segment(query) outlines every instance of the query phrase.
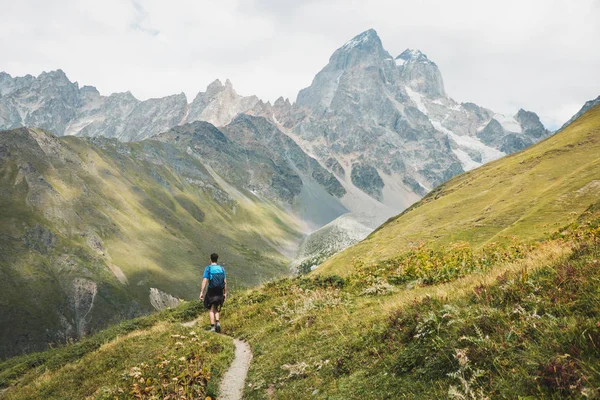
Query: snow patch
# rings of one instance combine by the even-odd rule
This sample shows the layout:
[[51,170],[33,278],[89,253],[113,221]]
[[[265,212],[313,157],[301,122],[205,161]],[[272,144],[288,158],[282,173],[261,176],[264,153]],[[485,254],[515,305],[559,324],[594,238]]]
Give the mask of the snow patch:
[[[452,135],[454,133],[444,127],[443,126],[441,122],[433,120],[431,120],[431,122],[435,129],[439,131],[448,135]],[[445,116],[444,120],[447,118],[447,114],[446,117]]]
[[459,148],[457,149],[452,149],[453,152],[459,160],[464,170],[467,171],[477,168],[482,165],[482,164],[475,161],[463,150]]
[[423,103],[421,95],[417,92],[412,90],[409,86],[405,86],[406,91],[411,100],[415,103],[417,107],[423,114],[428,115],[428,113],[427,108],[426,108],[424,103]]
[[433,189],[427,185],[423,184],[421,181],[417,180],[416,180],[418,184],[422,187],[428,192],[429,192]]
[[[464,170],[467,171],[478,167],[485,163],[498,159],[506,155],[505,153],[484,144],[478,138],[469,136],[461,136],[454,133],[448,129],[442,126],[441,122],[432,120],[431,122],[435,129],[443,133],[447,134],[450,139],[460,148],[452,150],[462,164]],[[482,161],[481,163],[474,160],[469,155],[464,149],[472,150],[477,152],[481,155]]]
[[274,113],[272,113],[272,117],[274,122],[278,125],[282,125],[281,124],[277,118],[276,117]]
[[519,123],[515,118],[510,116],[506,116],[502,114],[495,114],[493,118],[494,119],[500,123],[503,128],[507,131],[517,133],[522,133],[522,129],[520,124]]
[[450,132],[449,136],[455,143],[461,147],[477,151],[481,154],[482,158],[482,163],[486,163],[500,158],[506,155],[505,153],[484,144],[477,138],[472,137],[468,136],[460,136]]

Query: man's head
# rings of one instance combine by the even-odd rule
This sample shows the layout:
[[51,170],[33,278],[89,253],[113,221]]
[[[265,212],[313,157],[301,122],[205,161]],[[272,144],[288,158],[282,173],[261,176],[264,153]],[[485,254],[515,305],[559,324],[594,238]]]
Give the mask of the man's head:
[[210,256],[210,259],[212,263],[216,263],[218,260],[218,254],[214,253],[213,252]]

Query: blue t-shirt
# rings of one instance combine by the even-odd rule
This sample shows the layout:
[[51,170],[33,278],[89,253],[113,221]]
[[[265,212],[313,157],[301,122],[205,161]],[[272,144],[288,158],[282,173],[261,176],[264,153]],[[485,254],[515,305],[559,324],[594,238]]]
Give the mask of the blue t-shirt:
[[223,273],[225,279],[226,277],[225,271],[223,267],[217,264],[213,265],[211,264],[205,268],[203,278],[208,279],[210,279],[210,273],[214,274],[219,273]]

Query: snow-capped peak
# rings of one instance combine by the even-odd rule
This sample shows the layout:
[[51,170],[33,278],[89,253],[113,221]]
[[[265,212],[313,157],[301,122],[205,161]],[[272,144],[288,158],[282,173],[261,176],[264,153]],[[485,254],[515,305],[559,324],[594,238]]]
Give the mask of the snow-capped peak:
[[374,29],[370,29],[356,36],[352,39],[344,44],[341,49],[348,50],[354,48],[366,43],[374,41],[380,41],[376,31]]
[[417,49],[407,49],[403,52],[398,56],[397,56],[395,60],[397,65],[403,65],[407,62],[418,62],[429,63],[431,62],[424,53]]

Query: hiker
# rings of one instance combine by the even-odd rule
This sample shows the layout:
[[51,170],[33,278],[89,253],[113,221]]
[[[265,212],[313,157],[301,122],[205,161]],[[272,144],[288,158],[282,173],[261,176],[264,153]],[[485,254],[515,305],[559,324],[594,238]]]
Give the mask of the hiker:
[[[221,308],[227,296],[227,285],[225,271],[221,265],[217,264],[219,254],[213,253],[210,257],[211,264],[205,268],[199,299],[204,302],[205,308],[209,310],[210,325],[211,325],[210,331],[219,333],[221,330],[220,320],[219,322]],[[208,284],[208,291],[204,292]]]

